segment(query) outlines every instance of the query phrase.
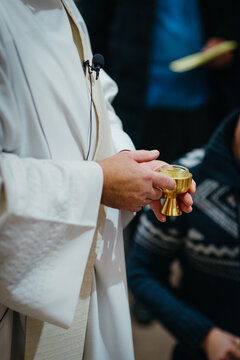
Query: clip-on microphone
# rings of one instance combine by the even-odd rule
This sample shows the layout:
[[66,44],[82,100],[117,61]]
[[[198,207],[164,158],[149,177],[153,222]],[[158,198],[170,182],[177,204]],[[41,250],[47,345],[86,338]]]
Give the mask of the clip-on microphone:
[[104,57],[100,54],[94,54],[92,60],[92,65],[90,65],[89,60],[87,60],[84,62],[84,66],[85,68],[88,67],[88,71],[90,75],[95,71],[96,73],[96,80],[98,79],[100,70],[104,67]]
[[89,77],[90,83],[90,99],[91,97],[90,106],[90,137],[88,151],[85,160],[88,160],[91,146],[92,130],[92,106],[93,102],[92,91],[92,79],[91,75],[95,70],[96,74],[96,80],[98,79],[100,70],[104,65],[104,57],[100,54],[94,54],[92,60],[92,65],[90,65],[89,60],[87,60],[83,63],[85,70],[87,66],[88,68]]

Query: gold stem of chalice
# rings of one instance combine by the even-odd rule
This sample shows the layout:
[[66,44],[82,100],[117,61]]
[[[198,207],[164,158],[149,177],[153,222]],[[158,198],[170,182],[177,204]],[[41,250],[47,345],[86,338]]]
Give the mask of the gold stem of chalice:
[[178,196],[183,193],[187,192],[190,186],[192,178],[192,175],[186,167],[178,165],[164,165],[158,171],[166,175],[175,180],[176,184],[175,190],[162,189],[165,195],[165,199],[161,213],[167,216],[178,216],[182,214],[178,200]]

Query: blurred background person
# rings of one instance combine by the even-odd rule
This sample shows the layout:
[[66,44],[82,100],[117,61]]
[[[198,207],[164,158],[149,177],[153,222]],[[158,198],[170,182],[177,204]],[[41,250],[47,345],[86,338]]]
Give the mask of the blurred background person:
[[[168,67],[171,61],[201,50],[206,49],[225,39],[239,39],[238,24],[239,0],[231,0],[227,3],[222,0],[214,0],[210,2],[206,0],[130,0],[113,1],[79,0],[78,4],[86,20],[92,41],[93,51],[102,53],[105,58],[105,68],[117,82],[119,87],[119,93],[114,102],[115,109],[122,119],[123,125],[135,144],[136,148],[143,148],[147,149],[158,148],[161,153],[161,158],[169,162],[177,158],[191,149],[204,145],[220,120],[236,106],[240,104],[240,97],[237,88],[237,82],[240,75],[236,64],[239,56],[238,52],[226,54],[208,65],[182,74],[172,72]],[[139,302],[135,301],[133,305],[133,312],[137,320],[141,323],[148,323],[153,318]],[[124,232],[126,254],[131,245],[131,241],[138,219],[137,215]]]
[[[128,263],[128,283],[135,296],[141,299],[159,321],[177,338],[178,342],[173,352],[172,359],[177,360],[223,360],[240,359],[240,313],[239,309],[240,299],[240,147],[240,119],[238,111],[223,122],[218,128],[205,148],[194,150],[175,163],[188,167],[198,185],[194,200],[194,211],[188,216],[171,217],[167,222],[161,224],[155,220],[149,209],[145,208],[140,218]],[[173,262],[176,267],[176,258],[180,264],[181,276],[177,282],[173,270]]]
[[[79,0],[78,5],[86,21],[91,36],[93,51],[105,55],[105,68],[113,79],[117,81],[119,88],[119,93],[114,102],[115,109],[122,120],[124,128],[133,140],[136,148],[159,149],[163,160],[170,162],[192,149],[205,145],[213,131],[223,118],[234,108],[240,105],[240,95],[237,84],[240,78],[239,67],[239,51],[229,52],[221,56],[207,65],[184,73],[174,73],[169,68],[169,63],[174,60],[211,47],[224,40],[239,40],[239,0],[230,0],[228,2],[221,0],[142,0]],[[132,308],[135,317],[141,324],[150,322],[152,317],[139,301],[134,301]],[[131,241],[138,219],[139,213],[124,232],[126,255],[131,245]]]
[[104,0],[100,2],[96,0],[80,0],[78,4],[86,20],[91,37],[93,50],[104,55],[106,62],[106,69],[119,85],[119,94],[114,103],[115,109],[123,120],[124,128],[132,138],[137,148],[159,148],[163,160],[170,162],[191,149],[204,145],[215,127],[223,117],[235,105],[240,105],[240,101],[235,82],[236,75],[234,58],[236,54],[230,53],[223,55],[218,62],[212,62],[211,66],[203,67],[181,74],[172,72],[169,68],[169,63],[174,60],[210,47],[225,39],[238,39],[237,26],[239,7],[238,0],[231,0],[227,2],[220,0],[137,0]]

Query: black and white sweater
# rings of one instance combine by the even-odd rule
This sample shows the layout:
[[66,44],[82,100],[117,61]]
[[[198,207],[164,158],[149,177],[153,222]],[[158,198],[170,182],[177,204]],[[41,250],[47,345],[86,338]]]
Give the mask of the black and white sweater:
[[[189,168],[197,184],[197,190],[194,196],[194,208],[192,213],[173,218],[168,218],[166,223],[159,223],[150,209],[146,208],[141,215],[135,236],[135,240],[128,263],[128,279],[130,288],[153,312],[158,320],[162,322],[165,326],[179,341],[173,356],[174,359],[205,359],[204,355],[198,348],[211,327],[217,326],[236,335],[240,336],[240,240],[239,236],[240,216],[240,164],[233,156],[231,146],[234,132],[238,117],[238,112],[224,121],[215,132],[209,143],[205,148],[194,150],[176,162]],[[170,285],[171,265],[176,258],[180,262],[182,273],[180,286],[177,290]]]

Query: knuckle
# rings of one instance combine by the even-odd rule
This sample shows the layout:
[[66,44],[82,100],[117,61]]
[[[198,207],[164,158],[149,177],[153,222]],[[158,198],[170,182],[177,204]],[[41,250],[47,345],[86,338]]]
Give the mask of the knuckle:
[[158,191],[157,191],[154,193],[153,194],[151,197],[152,200],[156,200],[160,199],[162,195],[162,191],[160,190]]
[[143,200],[147,198],[151,193],[151,189],[148,187],[144,187],[141,192],[140,195],[141,200]]
[[151,172],[147,171],[146,171],[143,176],[143,178],[144,182],[148,182],[152,181],[152,176]]
[[161,188],[170,188],[168,187],[172,188],[172,180],[165,175],[163,174],[158,174],[160,175],[159,178],[159,184]]

